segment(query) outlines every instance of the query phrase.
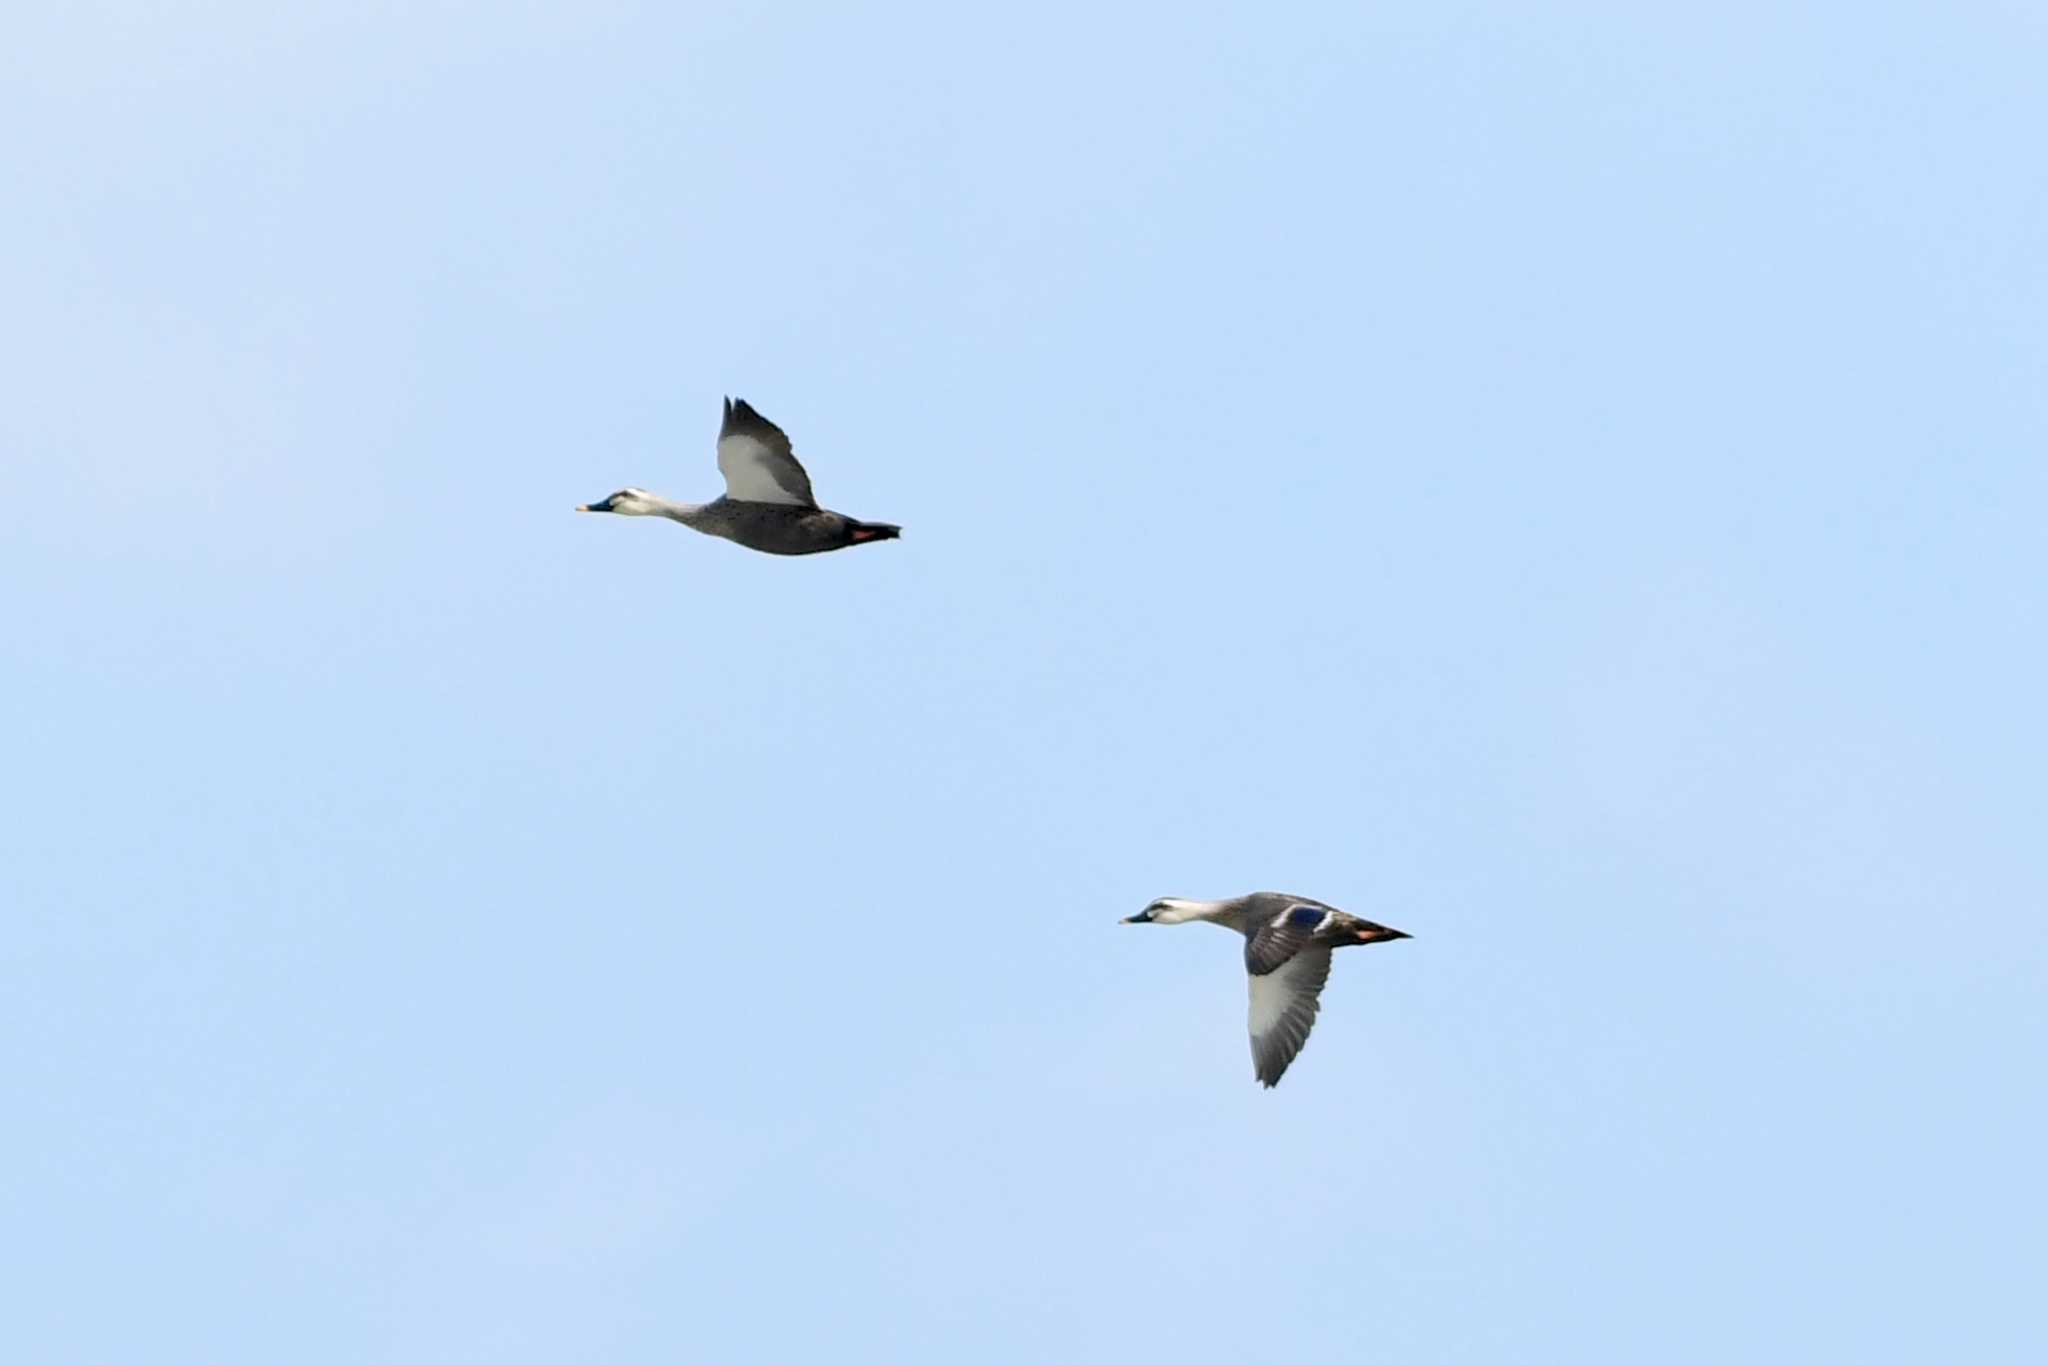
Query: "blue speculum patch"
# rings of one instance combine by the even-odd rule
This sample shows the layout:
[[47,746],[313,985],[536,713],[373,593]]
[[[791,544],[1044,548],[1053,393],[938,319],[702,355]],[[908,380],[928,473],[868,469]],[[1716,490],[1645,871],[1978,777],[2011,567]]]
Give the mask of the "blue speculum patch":
[[1299,928],[1312,929],[1321,922],[1326,912],[1308,907],[1297,907],[1290,914],[1289,918],[1292,925]]

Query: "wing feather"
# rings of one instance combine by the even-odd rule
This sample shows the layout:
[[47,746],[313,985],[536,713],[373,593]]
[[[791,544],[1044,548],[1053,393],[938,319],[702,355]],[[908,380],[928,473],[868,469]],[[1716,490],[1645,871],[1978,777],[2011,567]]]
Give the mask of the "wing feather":
[[1274,968],[1250,976],[1249,1023],[1256,1078],[1268,1088],[1276,1086],[1289,1065],[1305,1045],[1319,1010],[1319,995],[1328,978],[1331,949],[1313,943],[1293,953]]
[[1255,976],[1274,971],[1314,940],[1328,913],[1328,907],[1303,903],[1285,905],[1277,914],[1266,915],[1262,921],[1248,927],[1245,954],[1247,970]]
[[787,434],[752,408],[745,400],[727,399],[716,457],[731,500],[813,507],[817,506],[807,473],[794,456]]

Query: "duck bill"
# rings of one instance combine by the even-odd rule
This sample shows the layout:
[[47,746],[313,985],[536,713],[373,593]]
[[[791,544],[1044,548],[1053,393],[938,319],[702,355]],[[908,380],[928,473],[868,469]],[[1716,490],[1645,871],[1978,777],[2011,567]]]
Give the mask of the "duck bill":
[[579,512],[596,513],[607,513],[613,511],[613,498],[608,497],[600,501],[590,504],[580,505],[575,509]]

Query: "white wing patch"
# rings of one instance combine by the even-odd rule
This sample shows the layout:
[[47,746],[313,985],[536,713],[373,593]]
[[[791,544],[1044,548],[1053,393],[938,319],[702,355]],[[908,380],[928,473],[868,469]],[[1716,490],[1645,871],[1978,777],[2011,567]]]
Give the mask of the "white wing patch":
[[1294,996],[1286,979],[1285,968],[1274,972],[1250,978],[1249,1032],[1256,1038],[1271,1032],[1284,1016]]
[[727,496],[735,500],[805,506],[810,505],[810,498],[777,482],[774,471],[778,464],[794,464],[793,460],[774,451],[763,441],[751,435],[735,433],[721,437],[717,445],[717,461],[727,487]]

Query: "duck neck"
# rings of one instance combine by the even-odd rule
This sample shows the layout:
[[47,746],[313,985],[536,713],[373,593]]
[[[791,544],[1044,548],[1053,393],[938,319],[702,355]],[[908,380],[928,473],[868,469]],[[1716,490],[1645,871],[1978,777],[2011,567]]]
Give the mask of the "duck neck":
[[1208,901],[1174,898],[1165,902],[1167,908],[1155,916],[1156,923],[1175,924],[1198,921],[1216,922],[1235,927],[1231,917],[1236,903],[1229,901]]
[[649,494],[647,500],[652,506],[655,514],[664,516],[689,526],[696,526],[705,505],[678,502],[656,495]]

